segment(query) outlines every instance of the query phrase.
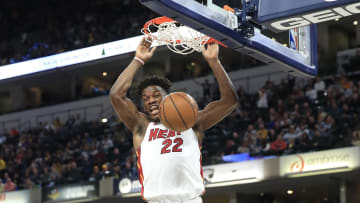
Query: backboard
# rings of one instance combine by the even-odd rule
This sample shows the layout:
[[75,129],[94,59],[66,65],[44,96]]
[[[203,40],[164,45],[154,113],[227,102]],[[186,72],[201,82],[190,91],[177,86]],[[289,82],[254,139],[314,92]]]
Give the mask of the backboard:
[[[358,0],[345,0],[333,2],[325,2],[325,0],[304,0],[300,1],[278,0],[237,0],[241,2],[241,8],[235,8],[234,12],[226,11],[210,0],[205,1],[197,0],[139,0],[143,5],[160,14],[171,18],[178,22],[190,27],[215,39],[235,50],[253,57],[265,63],[276,63],[286,71],[296,76],[313,77],[317,75],[317,59],[316,26],[313,24],[337,17],[344,17],[360,11],[360,5]],[[309,26],[306,29],[306,39],[302,51],[291,49],[267,37],[261,33],[262,29],[270,29],[274,31],[287,31],[293,28],[305,26]]]

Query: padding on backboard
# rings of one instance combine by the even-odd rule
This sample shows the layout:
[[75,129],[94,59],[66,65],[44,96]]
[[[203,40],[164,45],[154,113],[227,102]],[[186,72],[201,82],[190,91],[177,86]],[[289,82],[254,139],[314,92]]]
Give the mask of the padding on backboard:
[[[246,12],[241,12],[247,9],[244,4],[242,9],[235,9],[234,13],[217,8],[209,7],[192,0],[140,0],[141,3],[159,14],[172,18],[176,21],[188,26],[223,43],[234,50],[244,53],[268,64],[277,63],[285,71],[298,76],[309,77],[313,77],[317,75],[316,55],[317,51],[316,42],[316,30],[314,26],[309,27],[310,41],[308,47],[309,54],[302,54],[279,43],[265,36],[257,29],[247,22],[248,17]],[[249,7],[251,11],[254,12],[253,7]]]

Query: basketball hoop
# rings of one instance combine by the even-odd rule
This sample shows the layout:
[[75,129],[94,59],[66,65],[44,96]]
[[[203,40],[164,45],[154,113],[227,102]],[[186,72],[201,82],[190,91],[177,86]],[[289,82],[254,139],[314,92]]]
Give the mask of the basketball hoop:
[[163,16],[165,17],[159,17],[151,20],[146,23],[141,31],[146,37],[145,40],[157,41],[162,45],[166,44],[169,49],[174,52],[180,54],[185,55],[193,53],[194,51],[201,52],[203,47],[206,43],[210,43],[215,42],[225,46],[221,43],[191,28],[181,24],[177,22],[170,18]]

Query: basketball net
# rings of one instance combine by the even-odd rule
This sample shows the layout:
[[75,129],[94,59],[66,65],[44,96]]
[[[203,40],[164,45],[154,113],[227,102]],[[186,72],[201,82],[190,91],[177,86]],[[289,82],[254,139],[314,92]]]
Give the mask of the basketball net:
[[216,42],[220,44],[221,43],[191,28],[181,24],[167,17],[161,17],[150,20],[146,23],[141,31],[145,36],[146,41],[157,42],[161,45],[167,45],[168,48],[175,53],[185,55],[193,53],[195,51],[202,52],[202,47],[207,43],[211,43]]

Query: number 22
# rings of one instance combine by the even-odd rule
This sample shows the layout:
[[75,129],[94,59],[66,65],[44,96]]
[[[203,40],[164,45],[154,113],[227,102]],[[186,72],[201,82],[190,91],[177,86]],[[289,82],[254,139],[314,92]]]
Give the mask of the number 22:
[[171,139],[167,139],[162,142],[163,148],[162,146],[161,153],[162,154],[164,154],[172,152],[182,152],[182,148],[178,148],[181,147],[183,144],[183,139],[181,138],[176,138],[175,140],[174,138],[174,143],[176,143],[172,148],[172,150],[167,148],[171,147],[169,146],[173,144]]

